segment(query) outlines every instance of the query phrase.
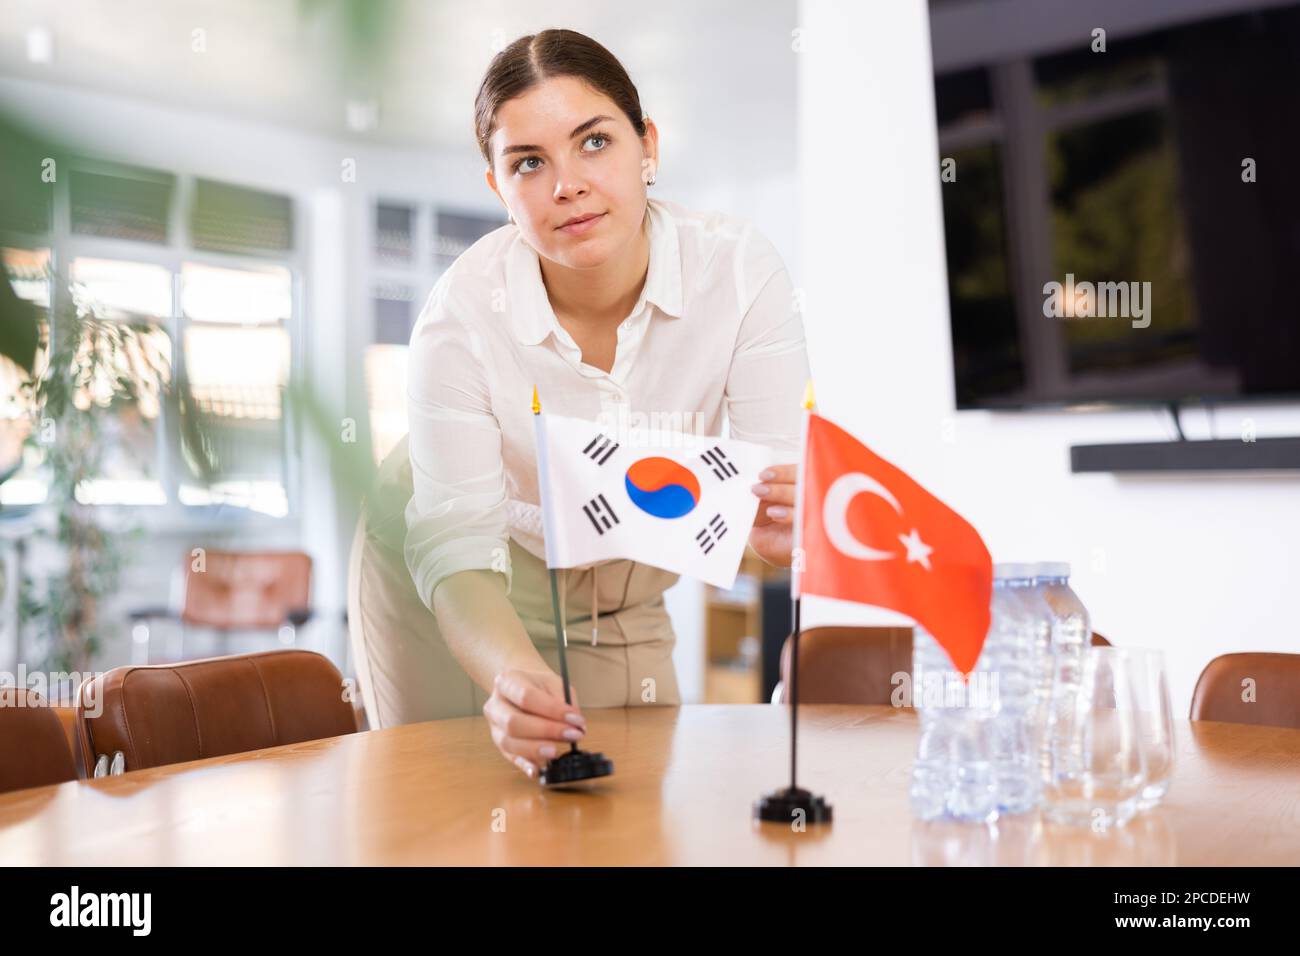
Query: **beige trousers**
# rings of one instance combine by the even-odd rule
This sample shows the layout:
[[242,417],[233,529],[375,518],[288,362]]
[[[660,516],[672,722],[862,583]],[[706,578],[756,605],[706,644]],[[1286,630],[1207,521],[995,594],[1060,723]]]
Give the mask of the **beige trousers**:
[[[404,438],[381,465],[377,489],[358,524],[351,550],[348,579],[349,630],[354,663],[370,726],[376,728],[480,713],[488,695],[474,683],[452,655],[440,633],[435,615],[421,602],[403,558],[404,508],[412,493],[407,445]],[[680,698],[672,656],[676,638],[661,595],[679,576],[632,560],[615,560],[590,568],[557,571],[566,635],[569,674],[581,708],[680,704]],[[560,670],[548,571],[544,563],[510,540],[513,582],[509,598],[542,657],[557,674]],[[592,644],[593,585],[599,633]]]

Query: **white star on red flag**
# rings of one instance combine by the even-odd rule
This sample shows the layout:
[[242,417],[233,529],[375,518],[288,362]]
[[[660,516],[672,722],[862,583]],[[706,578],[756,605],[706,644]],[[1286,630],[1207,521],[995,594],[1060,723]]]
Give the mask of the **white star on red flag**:
[[920,538],[917,530],[913,529],[909,535],[898,535],[899,539],[907,549],[907,563],[919,562],[927,571],[931,568],[929,558],[934,549],[923,542]]

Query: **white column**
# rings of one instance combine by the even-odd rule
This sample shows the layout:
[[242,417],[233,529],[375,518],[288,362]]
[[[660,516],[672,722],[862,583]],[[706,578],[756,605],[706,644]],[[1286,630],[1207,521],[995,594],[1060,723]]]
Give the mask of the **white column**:
[[[886,457],[917,474],[936,454],[941,430],[953,407],[947,298],[927,6],[923,0],[891,0],[887,4],[831,0],[803,0],[800,6],[799,67],[800,258],[806,295],[805,323],[819,409]],[[906,623],[906,619],[884,612],[814,599],[805,600],[804,624]]]

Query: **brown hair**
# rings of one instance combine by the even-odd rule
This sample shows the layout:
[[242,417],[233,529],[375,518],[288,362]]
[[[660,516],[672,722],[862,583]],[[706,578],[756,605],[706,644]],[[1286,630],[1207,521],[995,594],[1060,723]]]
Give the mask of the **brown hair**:
[[521,37],[499,52],[490,63],[475,99],[475,125],[477,142],[486,161],[492,164],[489,141],[496,128],[496,113],[502,105],[551,77],[564,76],[576,77],[610,98],[629,119],[638,136],[644,137],[646,133],[638,92],[621,63],[603,46],[589,37],[568,29],[548,29],[535,34]]

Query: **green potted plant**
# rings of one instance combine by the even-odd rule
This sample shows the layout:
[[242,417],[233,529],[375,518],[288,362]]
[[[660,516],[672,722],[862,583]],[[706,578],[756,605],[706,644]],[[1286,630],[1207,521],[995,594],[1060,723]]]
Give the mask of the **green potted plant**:
[[19,625],[44,648],[44,666],[52,670],[81,671],[88,669],[103,639],[99,607],[115,590],[136,529],[130,525],[109,526],[105,509],[81,500],[77,490],[101,475],[106,452],[121,426],[138,427],[160,407],[170,385],[166,336],[150,323],[102,319],[64,295],[47,332],[47,355],[23,385],[33,421],[26,443],[42,449],[48,496],[41,509],[47,518],[35,535],[53,542],[57,556],[51,573],[25,573],[19,597]]

